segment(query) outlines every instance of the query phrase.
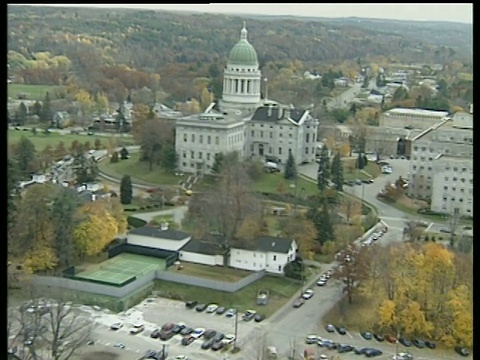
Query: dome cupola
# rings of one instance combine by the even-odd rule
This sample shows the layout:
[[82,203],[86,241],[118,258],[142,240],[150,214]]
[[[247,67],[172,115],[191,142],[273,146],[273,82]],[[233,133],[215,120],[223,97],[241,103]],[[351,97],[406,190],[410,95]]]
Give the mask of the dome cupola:
[[227,64],[231,65],[235,65],[258,66],[257,54],[253,46],[248,42],[247,37],[248,33],[244,21],[244,26],[241,31],[240,35],[240,39],[234,46],[230,52]]

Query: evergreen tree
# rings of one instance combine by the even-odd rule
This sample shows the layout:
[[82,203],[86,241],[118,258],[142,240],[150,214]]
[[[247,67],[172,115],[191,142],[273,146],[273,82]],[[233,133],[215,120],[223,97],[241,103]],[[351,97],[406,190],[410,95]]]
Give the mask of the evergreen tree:
[[93,158],[89,158],[87,159],[84,153],[80,151],[78,151],[74,158],[73,164],[73,168],[76,176],[76,180],[77,184],[81,184],[94,181],[98,175],[98,169],[97,164]]
[[17,116],[17,123],[21,124],[19,125],[23,125],[26,123],[27,119],[28,111],[26,105],[25,106],[24,102],[21,102],[18,109],[16,114]]
[[33,106],[33,114],[37,115],[37,116],[41,117],[42,113],[42,104],[41,106],[40,102],[36,101]]
[[317,231],[317,241],[322,245],[327,241],[333,241],[333,227],[330,214],[328,210],[326,198],[319,197],[319,202],[309,209],[307,216],[314,224]]
[[285,168],[284,175],[285,179],[289,180],[291,179],[295,179],[297,175],[297,171],[295,161],[293,156],[291,152],[289,152],[289,154]]
[[131,204],[133,194],[131,177],[128,175],[124,175],[121,180],[120,189],[120,203],[126,205]]
[[321,150],[319,166],[317,174],[317,186],[319,190],[323,192],[323,191],[327,185],[330,178],[330,161],[328,155],[328,149],[326,145],[324,145]]
[[16,155],[16,159],[18,166],[18,168],[21,172],[26,173],[30,164],[35,160],[35,147],[33,143],[28,139],[22,136],[17,145]]
[[173,144],[167,144],[162,147],[161,154],[161,165],[164,169],[169,171],[173,171],[176,169],[178,157]]
[[216,153],[214,157],[214,163],[212,166],[212,172],[217,174],[221,172],[222,164],[223,166],[224,154],[222,153]]
[[335,189],[338,191],[343,191],[343,184],[344,180],[343,175],[343,166],[341,160],[340,154],[338,151],[337,153],[332,160],[331,171],[332,180],[335,185]]
[[118,152],[114,152],[111,157],[110,160],[111,163],[118,163],[119,159]]
[[129,153],[127,149],[125,148],[127,147],[123,147],[120,152],[120,157],[123,161],[124,160],[129,158]]
[[49,92],[46,92],[45,97],[43,104],[41,113],[40,120],[45,123],[50,123],[52,119],[52,115],[51,102]]
[[9,227],[14,221],[15,209],[15,199],[18,195],[17,188],[17,183],[20,179],[19,173],[18,169],[17,164],[14,159],[8,158],[7,161],[7,219],[7,223]]
[[366,158],[364,154],[360,153],[359,152],[356,164],[356,167],[361,170],[362,169],[364,168],[366,164],[365,163]]

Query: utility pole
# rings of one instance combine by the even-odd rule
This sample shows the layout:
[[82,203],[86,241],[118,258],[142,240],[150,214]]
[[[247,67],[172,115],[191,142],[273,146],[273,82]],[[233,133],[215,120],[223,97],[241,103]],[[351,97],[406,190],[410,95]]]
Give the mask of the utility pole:
[[162,360],[166,359],[167,353],[166,355],[165,348],[166,350],[166,346],[164,343],[162,346]]
[[233,343],[233,347],[235,350],[236,346],[238,331],[238,309],[235,314],[235,318],[234,331],[234,335],[235,337]]
[[450,246],[453,247],[454,245],[454,241],[455,231],[457,226],[459,214],[459,208],[454,208],[454,210],[453,214],[451,218],[450,239]]

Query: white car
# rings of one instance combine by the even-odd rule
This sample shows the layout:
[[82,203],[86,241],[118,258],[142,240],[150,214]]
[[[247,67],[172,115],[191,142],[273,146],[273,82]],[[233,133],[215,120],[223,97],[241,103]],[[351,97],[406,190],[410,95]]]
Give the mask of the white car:
[[406,353],[402,352],[400,353],[394,354],[392,358],[394,360],[414,360],[414,356],[410,353]]
[[317,286],[325,286],[327,282],[327,280],[323,278],[320,278],[317,282]]
[[308,289],[303,293],[302,297],[307,300],[312,298],[314,294],[314,291],[312,289]]
[[234,337],[236,336],[232,334],[228,334],[222,339],[223,343],[228,345],[229,344],[233,343],[236,337]]
[[212,313],[216,311],[219,306],[216,304],[209,304],[206,309],[207,314],[208,313]]
[[118,330],[122,328],[123,326],[124,325],[120,322],[115,322],[117,323],[113,323],[110,327],[111,330]]
[[138,324],[134,324],[130,331],[130,333],[134,335],[137,334],[141,333],[145,328],[144,324],[140,323],[136,323]]
[[196,339],[200,338],[205,332],[205,329],[203,328],[196,328],[191,334],[191,336],[195,338]]
[[186,355],[177,355],[175,358],[175,360],[188,360],[188,356]]
[[316,344],[319,340],[319,336],[317,335],[307,335],[306,340],[305,338],[305,343],[308,344]]
[[232,308],[231,308],[227,310],[225,314],[226,317],[230,317],[235,316],[237,312],[236,309]]

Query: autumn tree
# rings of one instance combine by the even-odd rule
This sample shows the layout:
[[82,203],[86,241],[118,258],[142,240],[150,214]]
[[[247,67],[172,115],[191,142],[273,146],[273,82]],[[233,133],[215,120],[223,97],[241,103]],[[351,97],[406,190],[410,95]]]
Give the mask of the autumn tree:
[[350,222],[351,219],[357,216],[361,216],[362,212],[362,203],[354,197],[348,195],[344,195],[342,199],[340,208],[340,212],[345,215],[347,222]]
[[124,175],[121,180],[120,189],[120,202],[125,205],[131,203],[132,199],[132,183],[131,179],[129,175]]
[[83,128],[86,128],[86,126],[89,120],[91,115],[94,108],[94,103],[93,99],[91,95],[87,90],[81,89],[76,93],[74,97],[76,102],[78,103],[81,111],[81,124]]
[[332,182],[333,182],[335,186],[335,190],[339,191],[343,191],[343,184],[344,180],[343,175],[343,164],[340,157],[340,153],[338,152],[337,152],[332,161],[331,168],[331,172]]
[[290,150],[288,157],[287,162],[285,166],[284,175],[285,179],[289,180],[294,179],[297,177],[297,171],[295,161],[291,151]]
[[[8,307],[7,330],[9,334],[10,346],[19,339],[23,340],[29,335],[34,335],[35,339],[29,347],[28,359],[34,359],[67,360],[73,358],[90,339],[93,331],[93,323],[89,318],[70,305],[70,300],[59,290],[48,289],[38,286],[30,286],[29,303],[34,312],[29,312],[23,307]],[[48,303],[39,298],[47,295],[51,299]],[[41,346],[43,350],[40,354]]]
[[353,295],[361,281],[367,278],[369,262],[368,252],[364,249],[359,249],[355,244],[350,244],[344,251],[344,255],[340,261],[339,270],[335,275],[342,280],[345,285],[343,292],[347,295],[349,304],[352,304],[353,300]]
[[118,227],[117,222],[113,215],[109,213],[108,209],[105,202],[98,200],[98,201],[87,203],[83,205],[77,210],[76,217],[78,223],[73,232],[76,249],[83,260],[85,255],[90,256],[100,253],[118,234]]
[[301,257],[307,259],[312,260],[315,253],[318,248],[318,243],[316,242],[317,234],[317,229],[311,220],[306,218],[302,215],[295,215],[297,216],[287,218],[279,222],[279,227],[282,237],[294,239],[297,243]]
[[318,202],[316,202],[310,207],[308,211],[307,216],[313,223],[317,231],[317,240],[321,246],[325,241],[333,240],[333,226],[330,213],[328,207],[327,200],[323,197],[318,197]]
[[260,217],[262,212],[261,203],[250,190],[251,182],[240,163],[236,162],[227,162],[219,175],[217,186],[191,199],[189,211],[189,216],[197,223],[202,223],[207,224],[208,230],[213,233],[222,234],[225,239],[223,246],[227,249],[240,226],[247,217],[256,216]]
[[46,207],[50,202],[58,190],[53,184],[34,184],[26,190],[18,202],[15,221],[9,234],[9,250],[15,256],[24,258],[24,265],[26,270],[30,272],[52,269],[56,266],[58,260],[55,253],[54,248],[55,228],[51,220],[50,212],[45,210]]
[[149,170],[153,170],[153,164],[161,159],[161,152],[163,147],[165,146],[174,144],[174,133],[173,124],[166,120],[144,120],[139,126],[137,131],[134,135],[142,150],[142,159],[147,160],[149,164]]
[[62,268],[70,266],[75,258],[75,251],[73,239],[73,233],[75,226],[75,215],[78,205],[78,198],[75,190],[68,188],[61,188],[53,199],[51,210],[51,219],[54,229],[53,247],[58,261],[58,266],[62,267]]
[[26,137],[22,136],[16,145],[15,148],[14,154],[16,162],[18,165],[18,169],[24,174],[28,172],[32,164],[35,160],[35,147],[33,143]]
[[317,173],[317,186],[321,193],[322,192],[323,192],[327,186],[330,178],[330,161],[329,157],[328,148],[324,144],[321,150],[319,165]]

